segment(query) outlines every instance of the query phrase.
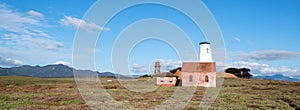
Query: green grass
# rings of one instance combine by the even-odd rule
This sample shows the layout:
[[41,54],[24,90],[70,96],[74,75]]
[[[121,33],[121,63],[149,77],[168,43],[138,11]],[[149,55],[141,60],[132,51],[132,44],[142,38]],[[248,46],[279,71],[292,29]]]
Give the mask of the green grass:
[[[85,104],[78,91],[75,82],[73,78],[43,78],[21,77],[0,77],[0,109],[90,109]],[[215,101],[209,109],[280,109],[289,110],[300,109],[300,83],[268,80],[250,79],[225,79],[222,88]],[[170,97],[176,89],[182,87],[159,87],[154,91],[146,93],[133,92],[120,85],[114,78],[112,82],[107,82],[105,81],[111,78],[101,78],[101,83],[109,94],[117,101],[122,102],[124,105],[137,108],[146,108],[161,104]],[[205,93],[206,88],[202,87],[198,87],[191,100],[185,108],[189,110],[194,109],[198,109],[204,93]]]
[[[220,108],[229,109],[233,108],[242,109],[283,109],[287,110],[290,109],[300,109],[299,102],[300,97],[299,93],[300,89],[300,83],[288,82],[279,81],[263,80],[256,80],[234,79],[226,79],[223,86],[224,86],[220,92],[216,101],[217,102],[212,105],[211,109]],[[282,100],[286,97],[288,97],[287,99],[291,100],[292,101],[288,101]],[[293,106],[290,105],[295,105]]]

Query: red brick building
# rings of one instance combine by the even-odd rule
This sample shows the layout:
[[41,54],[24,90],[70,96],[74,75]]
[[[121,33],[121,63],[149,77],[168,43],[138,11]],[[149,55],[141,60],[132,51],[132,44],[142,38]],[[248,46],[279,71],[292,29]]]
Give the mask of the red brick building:
[[208,42],[201,42],[200,45],[200,52],[199,57],[200,61],[198,62],[183,62],[182,67],[181,76],[182,82],[182,86],[197,86],[212,87],[216,87],[216,63],[212,60],[212,56],[211,52],[210,43]]
[[216,87],[216,63],[214,62],[183,62],[181,74],[182,84],[182,86],[195,86],[212,87]]

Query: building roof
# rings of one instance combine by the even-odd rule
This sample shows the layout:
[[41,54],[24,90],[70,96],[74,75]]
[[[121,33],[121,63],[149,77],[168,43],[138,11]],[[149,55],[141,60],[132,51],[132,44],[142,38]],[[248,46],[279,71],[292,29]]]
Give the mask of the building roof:
[[238,78],[238,77],[230,73],[219,72],[218,71],[216,75],[218,79],[219,78]]
[[177,77],[177,75],[170,72],[163,72],[161,73],[159,73],[152,76],[154,77]]
[[216,63],[214,62],[183,62],[182,67],[182,72],[215,72],[216,70]]
[[202,44],[210,44],[210,42],[200,42],[200,46]]

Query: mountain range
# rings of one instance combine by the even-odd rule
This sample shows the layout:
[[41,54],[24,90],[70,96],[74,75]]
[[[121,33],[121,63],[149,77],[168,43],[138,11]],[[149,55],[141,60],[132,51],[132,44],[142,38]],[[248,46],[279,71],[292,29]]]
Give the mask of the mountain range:
[[78,70],[68,66],[60,64],[55,65],[37,66],[33,66],[25,65],[17,67],[5,68],[0,67],[0,76],[22,76],[39,77],[50,78],[69,77],[74,77],[73,71],[79,73],[83,75],[90,74],[98,74],[99,77],[115,77],[117,76],[121,78],[135,78],[139,76],[129,76],[117,74],[110,72],[103,72],[101,73],[97,71],[85,70]]
[[258,79],[262,79],[277,80],[287,81],[294,82],[300,82],[300,79],[288,77],[281,74],[274,74],[276,75],[268,76],[253,76],[252,78]]

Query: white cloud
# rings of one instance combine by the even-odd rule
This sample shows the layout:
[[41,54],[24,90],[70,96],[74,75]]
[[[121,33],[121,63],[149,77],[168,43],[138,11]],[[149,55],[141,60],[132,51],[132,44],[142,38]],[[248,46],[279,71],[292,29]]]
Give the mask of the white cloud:
[[273,67],[267,64],[256,63],[254,62],[238,61],[233,63],[229,66],[227,68],[231,67],[242,68],[247,68],[251,69],[252,72],[251,73],[255,75],[262,76],[266,75],[269,76],[277,74],[281,74],[291,77],[297,76],[297,75],[299,76],[300,75],[300,71],[292,68],[290,67],[285,66],[277,67]]
[[294,74],[294,73],[298,74],[299,71],[286,66],[281,66],[283,67],[276,68],[272,67],[268,68],[264,68],[259,71],[262,73],[283,73]]
[[263,60],[269,61],[282,60],[290,59],[300,57],[300,52],[296,52],[281,50],[263,50],[265,51],[260,51],[248,53],[245,53],[236,55],[237,60],[249,61],[254,60],[258,61]]
[[147,66],[137,64],[133,64],[130,69],[131,72],[136,73],[147,73],[149,69],[148,67],[147,69]]
[[53,64],[62,64],[68,66],[70,66],[70,63],[65,61],[58,61]]
[[32,18],[31,16],[26,14],[14,11],[4,6],[1,6],[0,9],[0,29],[5,31],[18,33],[22,33],[29,34],[33,32],[31,30],[33,25],[35,26],[40,24],[42,22],[37,19]]
[[[170,70],[174,69],[178,67],[181,67],[182,63],[181,61],[174,61],[171,59],[158,59],[155,61],[159,61],[161,66],[160,71],[162,72],[166,72]],[[132,64],[130,68],[130,71],[134,73],[148,73],[152,74],[154,71],[154,62],[153,65],[142,65],[138,64],[134,63],[136,64]]]
[[7,46],[18,47],[31,47],[35,44],[34,49],[39,48],[48,49],[46,50],[58,49],[63,47],[63,43],[52,39],[53,37],[46,33],[45,33],[43,29],[45,24],[42,23],[40,19],[36,19],[30,16],[32,15],[33,14],[37,14],[35,15],[41,16],[42,14],[32,10],[27,13],[32,14],[30,15],[26,13],[21,13],[13,10],[6,7],[2,4],[0,8],[0,31],[2,31],[2,34],[0,34],[0,39],[3,40],[4,44],[7,44]]
[[239,61],[240,62],[235,62],[232,64],[237,66],[244,67],[254,67],[263,68],[268,67],[270,66],[266,64],[262,64],[253,62]]
[[23,65],[23,62],[19,60],[8,58],[4,58],[0,57],[0,65],[3,66],[18,66]]
[[238,42],[242,41],[237,37],[234,37],[234,41],[235,40]]
[[84,30],[88,32],[92,32],[102,30],[109,30],[109,28],[102,27],[96,24],[91,22],[87,22],[84,20],[77,18],[69,16],[65,16],[64,18],[60,20],[63,25],[67,26],[71,26],[77,28],[75,29],[79,29]]
[[26,64],[30,63],[31,64],[47,63],[52,62],[50,63],[55,62],[60,59],[68,59],[72,57],[71,53],[63,51],[58,51],[60,52],[54,51],[42,51],[38,49],[12,49],[5,47],[0,47],[0,55],[5,58],[10,58],[17,59],[22,61]]
[[[9,57],[15,59],[20,59],[25,62],[41,61],[45,61],[47,59],[58,59],[66,56],[66,54],[61,52],[63,50],[64,46],[63,42],[55,40],[53,36],[48,34],[46,30],[48,28],[48,24],[40,18],[44,15],[36,11],[31,10],[27,12],[19,12],[11,8],[4,4],[0,4],[0,35],[1,47],[0,56],[5,57]],[[49,55],[59,55],[57,56],[53,56],[49,57]]]
[[216,71],[219,72],[223,72],[228,66],[229,65],[225,62],[216,62]]
[[166,71],[168,71],[174,69],[178,67],[181,67],[182,66],[182,62],[180,61],[174,61],[171,59],[160,59],[156,60],[159,61],[161,65],[161,70]]
[[43,18],[44,16],[44,15],[36,11],[32,10],[30,10],[29,12],[28,10],[28,14],[36,17]]
[[64,44],[61,42],[56,41],[48,38],[35,37],[28,35],[25,34],[21,35],[10,33],[8,34],[3,34],[3,35],[2,39],[6,41],[3,43],[7,46],[8,46],[21,49],[29,49],[27,48],[34,49],[39,49],[54,50],[58,50],[64,47]]

